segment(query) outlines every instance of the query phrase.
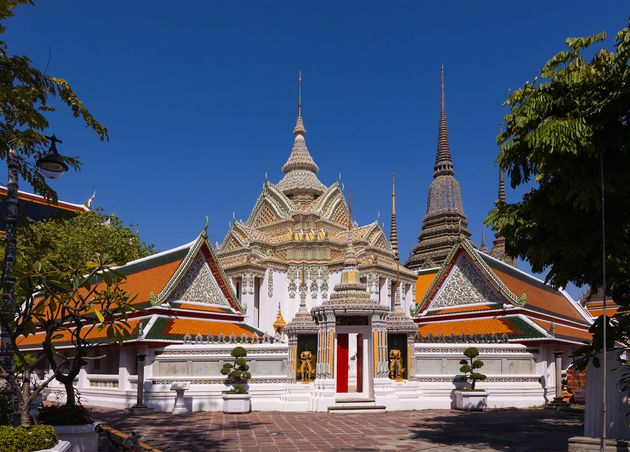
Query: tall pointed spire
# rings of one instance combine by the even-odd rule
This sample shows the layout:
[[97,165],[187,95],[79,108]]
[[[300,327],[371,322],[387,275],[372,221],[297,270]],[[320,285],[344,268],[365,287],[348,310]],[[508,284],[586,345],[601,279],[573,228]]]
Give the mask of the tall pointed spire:
[[285,175],[278,184],[278,188],[291,198],[301,201],[307,202],[322,194],[326,188],[318,179],[316,175],[319,169],[309,152],[305,141],[306,131],[302,117],[302,74],[300,70],[298,73],[298,87],[297,118],[295,127],[293,132],[294,136],[294,143],[291,154],[282,168]]
[[350,189],[349,196],[349,204],[348,208],[349,212],[348,233],[348,241],[344,263],[344,269],[342,275],[342,281],[343,279],[343,275],[348,271],[353,272],[357,272],[357,261],[353,245],[353,231],[354,227],[352,215],[352,192]]
[[440,116],[438,130],[438,139],[433,178],[429,190],[426,210],[418,243],[414,249],[412,255],[405,264],[408,268],[417,270],[423,268],[438,267],[443,263],[455,243],[463,238],[470,238],[471,234],[467,226],[467,218],[464,212],[460,186],[456,178],[448,138],[448,131],[446,117],[444,70],[442,65],[441,74],[441,95]]
[[[512,266],[516,267],[516,260],[508,255],[506,252],[506,238],[497,232],[493,241],[493,245],[490,251],[490,255]],[[505,191],[504,176],[503,170],[499,169],[499,176],[498,202],[505,203],[506,199]]]
[[398,238],[397,233],[396,210],[396,205],[395,182],[395,173],[392,173],[392,210],[391,215],[390,238],[390,242],[396,258],[398,261]]
[[484,232],[485,227],[484,229],[482,226],[481,236],[481,240],[480,251],[484,253],[487,253],[488,251],[486,244]]
[[448,135],[448,131],[446,115],[445,96],[444,67],[442,64],[441,73],[441,106],[438,133],[438,142],[434,170],[434,178],[443,175],[447,175],[454,176],[454,172],[453,163],[450,150]]

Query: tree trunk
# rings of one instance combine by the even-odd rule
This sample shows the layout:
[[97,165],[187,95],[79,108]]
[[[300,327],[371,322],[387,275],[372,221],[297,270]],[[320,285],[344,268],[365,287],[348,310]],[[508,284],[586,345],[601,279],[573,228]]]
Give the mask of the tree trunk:
[[23,426],[27,427],[31,425],[31,421],[29,411],[31,399],[30,394],[30,381],[31,373],[29,370],[25,370],[22,375],[22,384],[20,394],[18,401],[19,405],[20,423]]
[[70,378],[66,377],[62,382],[64,385],[66,393],[66,401],[65,406],[73,406],[76,404],[76,400],[74,384],[74,378]]

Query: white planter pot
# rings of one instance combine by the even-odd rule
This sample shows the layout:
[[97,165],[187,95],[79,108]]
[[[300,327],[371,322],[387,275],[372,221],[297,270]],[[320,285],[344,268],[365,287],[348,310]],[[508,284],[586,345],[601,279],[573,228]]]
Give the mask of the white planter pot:
[[72,445],[68,452],[92,452],[98,450],[98,434],[95,430],[95,426],[99,423],[95,422],[91,424],[75,425],[62,425],[54,426],[55,433],[60,441],[67,441]]
[[249,413],[251,410],[251,398],[250,394],[226,394],[222,394],[223,402],[223,412],[232,414]]
[[487,407],[487,401],[488,393],[485,391],[465,391],[455,390],[456,402],[456,406],[458,409],[470,411],[484,411]]
[[43,449],[37,450],[34,452],[68,452],[72,446],[68,441],[58,441],[55,445],[55,447],[51,447],[50,449]]
[[71,445],[68,441],[61,441],[61,440],[52,448],[35,451],[36,452],[68,452],[70,451],[72,446]]

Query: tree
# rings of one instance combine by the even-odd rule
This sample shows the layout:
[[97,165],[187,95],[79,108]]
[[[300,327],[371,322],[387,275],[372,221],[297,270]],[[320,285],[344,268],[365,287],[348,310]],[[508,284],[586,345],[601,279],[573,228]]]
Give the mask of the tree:
[[[101,140],[109,139],[107,128],[100,124],[91,114],[66,80],[49,75],[39,69],[33,67],[28,57],[19,55],[9,55],[8,44],[0,39],[0,158],[6,161],[10,148],[17,149],[18,172],[33,187],[36,192],[50,199],[56,200],[56,193],[36,169],[32,161],[44,155],[51,141],[44,132],[50,127],[46,114],[56,111],[56,107],[50,104],[51,99],[58,99],[68,107],[75,118],[80,118],[87,127],[95,131]],[[0,35],[7,29],[2,22],[13,16],[13,11],[18,5],[33,4],[32,0],[0,0]],[[79,169],[80,163],[76,157],[66,157],[66,163],[75,169]]]
[[[65,262],[77,265],[90,261],[96,253],[109,256],[111,262],[121,265],[133,260],[144,257],[154,252],[154,245],[143,242],[138,233],[133,231],[133,225],[126,225],[118,216],[105,214],[102,209],[87,212],[65,219],[54,219],[35,222],[26,218],[18,229],[18,253],[17,264],[38,261],[44,266],[58,262]],[[89,269],[85,268],[86,274]]]
[[[526,259],[531,263],[534,273],[548,270],[546,281],[556,286],[564,286],[571,281],[578,285],[602,286],[602,217],[600,164],[603,159],[606,224],[607,258],[609,289],[627,281],[630,268],[630,185],[628,181],[630,165],[630,30],[627,26],[616,35],[614,51],[594,47],[606,38],[604,33],[588,37],[567,39],[568,49],[552,57],[541,69],[540,76],[511,93],[504,104],[510,107],[510,113],[505,116],[506,128],[497,138],[500,149],[497,160],[502,171],[507,170],[512,187],[531,185],[530,189],[518,203],[497,202],[485,222],[505,238],[508,254]],[[592,54],[589,62],[584,54]]]
[[[0,377],[4,378],[17,398],[21,425],[30,425],[29,406],[54,377],[66,386],[68,404],[73,405],[75,401],[73,382],[90,350],[95,346],[90,339],[90,334],[96,330],[106,330],[107,337],[120,343],[131,333],[126,314],[134,308],[131,304],[133,297],[119,286],[125,278],[110,268],[113,264],[108,257],[96,254],[93,261],[82,262],[78,265],[32,261],[16,270],[21,294],[25,295],[24,301],[17,309],[16,316],[9,329],[18,364],[16,375],[10,374],[0,367]],[[20,342],[33,334],[42,334],[42,352],[34,353],[19,347]],[[33,372],[44,360],[48,361],[53,372],[41,380],[33,380]],[[61,339],[74,345],[73,356],[58,355],[54,342]],[[91,270],[85,274],[86,267]]]
[[[5,256],[2,272],[2,303],[0,311],[0,362],[2,374],[6,374],[10,385],[15,388],[16,377],[13,372],[13,361],[16,332],[10,329],[16,325],[14,316],[18,309],[15,300],[15,271],[13,267],[15,255],[18,174],[27,180],[37,193],[56,201],[56,194],[35,167],[34,161],[44,156],[47,146],[55,144],[56,139],[45,135],[49,125],[46,115],[56,110],[50,101],[57,100],[66,105],[75,118],[79,118],[103,140],[108,139],[107,130],[90,113],[66,80],[49,75],[33,66],[27,56],[10,55],[6,42],[0,39],[0,159],[6,160],[8,165],[8,187]],[[32,4],[32,0],[0,0],[0,36],[5,30],[4,21],[13,16],[13,11],[18,5]],[[65,163],[75,169],[81,167],[76,157],[64,157]],[[22,368],[27,364],[20,358]]]
[[477,381],[482,381],[486,379],[486,375],[477,371],[485,364],[481,360],[475,359],[479,354],[479,350],[475,347],[468,347],[464,352],[465,359],[460,360],[460,372],[464,372],[463,380],[470,384],[470,389],[474,391]]
[[[73,383],[90,352],[97,345],[87,339],[94,329],[103,327],[101,316],[125,317],[127,311],[132,309],[128,299],[133,299],[133,294],[126,294],[119,286],[124,278],[104,269],[143,257],[153,252],[153,246],[143,242],[138,234],[114,215],[106,215],[99,209],[70,217],[36,222],[24,218],[18,232],[19,241],[16,266],[17,300],[27,300],[18,309],[15,337],[31,333],[36,330],[46,332],[42,353],[38,356],[38,360],[27,365],[27,358],[23,364],[21,359],[29,354],[18,354],[19,368],[30,372],[45,359],[57,380],[66,387],[66,405],[74,405],[76,401]],[[75,347],[68,356],[61,357],[55,352],[54,339],[60,335],[66,337]],[[94,274],[95,263],[109,283],[98,287],[89,277]],[[113,335],[112,340],[123,340],[122,323],[106,324]],[[39,302],[37,307],[28,304],[35,299]],[[78,292],[73,291],[75,284],[83,290]]]
[[[486,219],[486,223],[506,238],[506,247],[509,254],[530,260],[534,272],[549,271],[545,280],[557,286],[565,286],[568,282],[602,288],[602,191],[605,199],[605,223],[607,282],[605,291],[621,307],[613,317],[598,318],[590,328],[594,340],[576,351],[577,365],[583,369],[591,358],[598,365],[597,354],[603,349],[628,346],[630,342],[630,187],[627,180],[630,170],[630,27],[625,27],[615,36],[615,51],[593,48],[606,37],[604,33],[588,37],[566,39],[569,49],[554,56],[542,67],[540,79],[536,78],[511,94],[505,103],[512,109],[506,117],[507,129],[497,137],[500,148],[497,160],[502,170],[507,170],[513,187],[530,183],[534,185],[519,202],[512,204],[499,201]],[[603,341],[603,321],[607,322],[607,342]],[[630,390],[630,381],[625,381],[620,389]],[[594,53],[589,62],[584,53]]]

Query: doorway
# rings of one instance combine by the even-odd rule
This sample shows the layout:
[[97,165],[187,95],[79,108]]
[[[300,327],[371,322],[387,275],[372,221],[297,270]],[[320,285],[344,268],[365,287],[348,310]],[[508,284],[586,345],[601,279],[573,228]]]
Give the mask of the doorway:
[[373,358],[370,352],[372,339],[371,328],[366,325],[345,325],[336,327],[336,343],[335,364],[336,392],[340,394],[353,394],[364,397],[369,397],[373,394],[372,381],[372,366]]

